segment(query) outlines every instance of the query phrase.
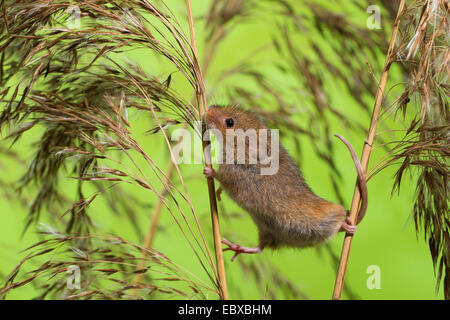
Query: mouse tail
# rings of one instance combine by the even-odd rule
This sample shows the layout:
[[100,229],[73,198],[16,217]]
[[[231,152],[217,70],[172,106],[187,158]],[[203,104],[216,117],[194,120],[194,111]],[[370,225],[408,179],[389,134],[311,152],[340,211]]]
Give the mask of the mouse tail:
[[[359,212],[357,218],[356,224],[359,224],[362,220],[366,212],[368,204],[368,193],[367,188],[366,179],[363,172],[361,164],[352,146],[345,138],[338,134],[333,134],[338,138],[344,143],[350,152],[353,161],[357,172],[358,182],[358,186],[360,191],[361,197],[361,204]],[[347,209],[347,215],[350,213]]]

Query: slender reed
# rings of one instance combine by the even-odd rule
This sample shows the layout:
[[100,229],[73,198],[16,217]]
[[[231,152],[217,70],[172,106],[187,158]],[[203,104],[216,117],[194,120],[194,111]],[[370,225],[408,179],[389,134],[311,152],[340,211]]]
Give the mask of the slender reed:
[[[400,22],[400,18],[405,5],[405,0],[402,0],[399,6],[386,58],[385,63],[384,70],[382,74],[376,95],[374,108],[373,110],[371,123],[364,146],[361,159],[361,165],[365,175],[366,174],[375,134],[381,109],[382,102],[392,60],[393,53]],[[343,288],[345,275],[347,267],[353,236],[353,235],[347,233],[345,237],[343,246],[336,280],[333,295],[333,299],[340,299]],[[356,183],[350,211],[350,220],[353,224],[357,220],[358,210],[361,198],[360,192],[357,184]]]
[[[224,300],[228,300],[228,296],[223,256],[221,241],[220,227],[214,181],[212,178],[207,178],[211,215],[214,240],[215,252],[217,268],[218,282],[220,293],[220,298]],[[206,111],[206,96],[204,83],[201,69],[199,65],[193,17],[192,12],[191,4],[190,0],[186,0],[187,11],[190,30],[191,43],[194,59],[194,67],[196,71],[198,79],[197,80],[196,93],[200,118],[203,118]],[[205,162],[208,167],[211,167],[211,155],[209,151],[209,141],[203,141],[203,146]]]
[[[151,221],[144,239],[143,245],[142,245],[145,250],[142,251],[143,260],[138,264],[137,270],[141,270],[145,264],[145,260],[146,250],[151,249],[153,244],[154,237],[157,230],[163,206],[162,198],[159,198],[151,216]],[[209,39],[213,38],[215,41],[208,41],[205,50],[205,58],[201,67],[202,75],[206,75],[215,55],[217,46],[224,37],[225,35],[225,23],[219,23],[219,27],[216,28],[212,27],[211,35],[207,38]],[[167,169],[166,175],[169,182],[172,178],[175,170],[175,164],[171,160]],[[134,284],[137,288],[144,275],[145,274],[139,273],[135,276]],[[231,0],[225,4],[224,10],[227,11],[231,9],[235,3],[236,0]],[[163,188],[160,193],[162,197],[167,196],[167,189]],[[132,293],[136,295],[138,290],[136,288]],[[192,101],[190,102],[193,104],[196,102]],[[192,100],[196,99],[195,95]]]

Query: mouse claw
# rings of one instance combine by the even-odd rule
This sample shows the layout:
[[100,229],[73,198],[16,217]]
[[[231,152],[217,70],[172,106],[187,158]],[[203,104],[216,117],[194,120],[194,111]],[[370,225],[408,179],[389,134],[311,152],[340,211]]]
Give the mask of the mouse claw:
[[339,231],[345,232],[352,235],[356,232],[357,226],[352,224],[352,223],[348,217],[347,217],[344,222],[343,222]]
[[234,244],[229,241],[225,238],[221,240],[221,244],[222,243],[228,246],[228,248],[224,248],[223,251],[233,250],[241,246],[238,244]]
[[205,167],[203,171],[204,175],[208,178],[214,178],[216,174],[216,173],[214,169],[209,167]]

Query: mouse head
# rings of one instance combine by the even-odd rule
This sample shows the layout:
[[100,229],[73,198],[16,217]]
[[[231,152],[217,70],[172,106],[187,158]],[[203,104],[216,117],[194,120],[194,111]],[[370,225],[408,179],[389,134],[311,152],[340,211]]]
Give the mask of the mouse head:
[[262,129],[266,129],[266,127],[259,118],[250,112],[244,110],[238,107],[232,106],[221,106],[213,105],[208,108],[205,119],[207,124],[209,128],[218,130],[225,136],[227,130],[235,130],[240,129],[244,130],[253,129],[257,130]]
[[213,133],[219,140],[221,144],[222,156],[226,158],[226,163],[251,164],[258,164],[262,158],[266,159],[268,152],[260,153],[261,149],[266,150],[270,149],[271,145],[271,138],[270,133],[266,126],[257,116],[250,112],[234,106],[210,106],[206,114],[205,119],[207,125],[209,129],[213,129]]

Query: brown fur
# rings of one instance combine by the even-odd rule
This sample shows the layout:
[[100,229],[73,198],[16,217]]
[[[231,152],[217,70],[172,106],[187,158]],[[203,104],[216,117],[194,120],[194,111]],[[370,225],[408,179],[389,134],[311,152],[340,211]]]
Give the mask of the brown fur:
[[[260,246],[276,248],[281,246],[302,247],[312,246],[327,240],[338,232],[346,215],[346,210],[341,206],[327,201],[315,195],[305,182],[299,170],[285,149],[280,144],[279,157],[279,171],[273,175],[260,175],[261,163],[251,164],[247,161],[248,155],[244,164],[221,164],[215,176],[227,193],[243,208],[249,212],[259,231]],[[267,129],[264,123],[251,113],[236,107],[227,107],[211,106],[206,115],[206,120],[208,127],[220,130],[225,137],[225,119],[232,118],[234,122],[234,129]],[[224,143],[234,143],[229,140]]]

